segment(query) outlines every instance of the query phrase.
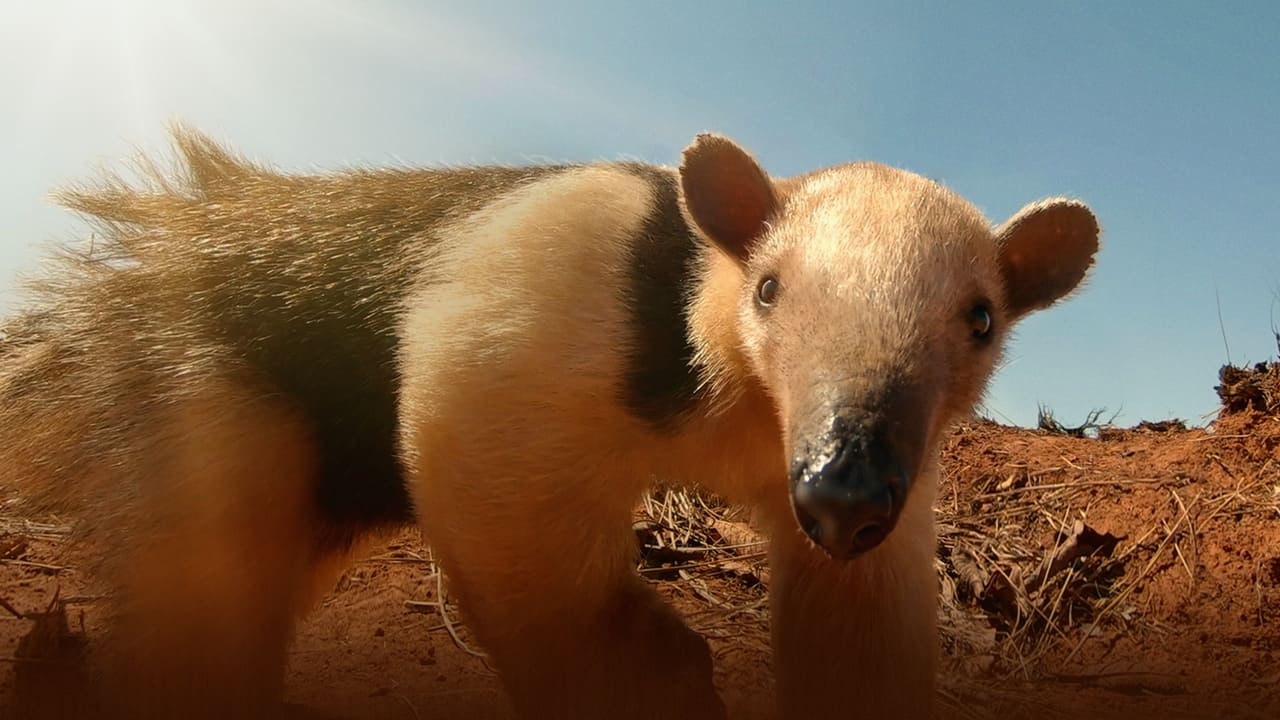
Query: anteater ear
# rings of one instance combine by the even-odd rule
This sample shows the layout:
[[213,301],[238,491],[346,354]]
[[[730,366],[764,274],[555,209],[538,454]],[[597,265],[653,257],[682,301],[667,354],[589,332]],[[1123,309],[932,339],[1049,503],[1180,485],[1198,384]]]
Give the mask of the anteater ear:
[[764,233],[767,222],[779,205],[774,184],[752,156],[727,137],[703,132],[684,150],[679,170],[683,204],[690,220],[710,238],[732,256],[744,261],[750,256],[755,243]]
[[1026,206],[995,230],[1000,250],[1001,269],[1005,281],[1007,309],[1016,317],[1047,307],[1075,290],[1090,269],[1099,246],[1099,225],[1094,215],[1086,205],[1077,201],[1056,198],[1039,201]]

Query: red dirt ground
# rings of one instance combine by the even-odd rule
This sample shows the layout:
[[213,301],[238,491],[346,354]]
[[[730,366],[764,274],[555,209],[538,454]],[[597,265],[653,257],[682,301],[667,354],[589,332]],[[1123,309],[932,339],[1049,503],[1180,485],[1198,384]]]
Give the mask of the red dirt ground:
[[[1222,416],[1206,430],[1145,424],[1082,438],[979,421],[956,428],[944,450],[945,475],[938,504],[946,666],[939,702],[947,718],[1280,718],[1280,412],[1246,405]],[[330,717],[408,719],[510,717],[494,679],[481,659],[467,653],[465,627],[455,642],[436,605],[438,586],[428,553],[411,531],[347,572],[329,598],[303,625],[290,657],[289,700]],[[649,578],[711,640],[721,689],[737,718],[770,718],[771,678],[765,594],[769,575],[757,547],[736,548],[683,558],[684,570],[658,567],[661,553],[649,555]],[[40,697],[41,678],[56,665],[22,656],[48,653],[53,641],[39,640],[33,615],[51,606],[56,594],[70,599],[63,642],[74,649],[81,632],[95,633],[94,598],[75,598],[83,583],[75,569],[48,564],[62,538],[60,528],[0,519],[0,717],[16,717],[17,697]],[[1047,581],[1032,583],[1042,562],[1070,539],[1058,531],[1079,522],[1112,543],[1091,557],[1071,558]],[[713,525],[722,545],[752,543],[749,527],[700,510],[692,516]]]

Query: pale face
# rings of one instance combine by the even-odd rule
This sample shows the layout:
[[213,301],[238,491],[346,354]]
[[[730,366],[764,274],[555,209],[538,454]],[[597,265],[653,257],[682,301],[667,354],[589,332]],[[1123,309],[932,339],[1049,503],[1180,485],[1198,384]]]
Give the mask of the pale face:
[[[723,136],[701,135],[685,150],[680,170],[682,197],[688,216],[729,258],[708,285],[734,288],[724,309],[751,372],[772,396],[781,419],[793,509],[800,527],[835,559],[848,559],[874,549],[890,535],[946,424],[978,401],[996,364],[1009,329],[1021,317],[1052,304],[1078,287],[1094,260],[1100,231],[1092,213],[1081,203],[1058,198],[1028,205],[996,229],[968,202],[935,183],[911,173],[869,163],[843,165],[793,179],[774,181],[745,151]],[[697,311],[716,315],[718,300]]]
[[[746,264],[737,317],[747,356],[781,411],[797,518],[814,540],[836,556],[852,556],[877,546],[891,530],[938,431],[958,414],[968,412],[979,398],[998,357],[1005,330],[1004,289],[999,272],[998,251],[988,223],[967,203],[926,179],[880,166],[853,164],[805,178],[787,193],[785,206]],[[862,509],[851,521],[826,506],[856,502]]]

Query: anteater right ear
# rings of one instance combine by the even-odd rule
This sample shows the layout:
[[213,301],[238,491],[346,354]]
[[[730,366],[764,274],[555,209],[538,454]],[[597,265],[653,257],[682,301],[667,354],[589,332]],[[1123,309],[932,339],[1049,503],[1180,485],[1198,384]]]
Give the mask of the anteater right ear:
[[778,207],[778,197],[773,182],[750,154],[726,137],[710,133],[702,133],[684,150],[679,171],[684,209],[691,221],[714,242],[735,258],[744,261],[750,256],[755,243],[764,233],[767,222]]
[[996,229],[1002,270],[1007,290],[1007,308],[1016,317],[1047,307],[1070,293],[1080,285],[1091,267],[1099,247],[1100,228],[1097,219],[1088,206],[1081,202],[1062,198],[1051,198],[1027,205]]

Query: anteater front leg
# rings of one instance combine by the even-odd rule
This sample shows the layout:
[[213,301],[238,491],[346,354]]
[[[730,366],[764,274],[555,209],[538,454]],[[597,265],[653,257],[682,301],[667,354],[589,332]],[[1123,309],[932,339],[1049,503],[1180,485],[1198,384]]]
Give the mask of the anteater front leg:
[[770,593],[777,688],[783,719],[866,717],[887,720],[925,720],[933,714],[936,658],[936,605],[937,587],[932,509],[924,491],[906,509],[892,536],[872,552],[848,562],[835,562],[807,540],[788,514],[776,513],[770,555],[773,577]]
[[420,458],[435,457],[443,462],[424,461],[412,478],[425,535],[467,622],[498,671],[515,709],[522,718],[642,718],[649,720],[724,717],[724,709],[714,689],[709,647],[636,575],[630,513],[641,487],[578,455],[551,456],[546,445],[484,443],[488,447],[441,442],[438,434],[421,430]]

